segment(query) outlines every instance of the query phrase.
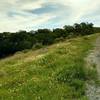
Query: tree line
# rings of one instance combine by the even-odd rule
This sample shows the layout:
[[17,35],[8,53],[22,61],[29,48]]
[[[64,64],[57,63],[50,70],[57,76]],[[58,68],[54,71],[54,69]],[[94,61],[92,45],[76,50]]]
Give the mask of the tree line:
[[100,33],[100,27],[94,27],[94,32],[96,33]]
[[73,24],[75,25],[69,26],[71,25],[66,25],[62,28],[57,28],[52,30],[48,29],[38,29],[37,31],[33,31],[33,30],[29,32],[25,31],[21,31],[13,33],[7,32],[0,33],[0,58],[5,57],[9,55],[16,53],[14,52],[25,50],[25,49],[38,48],[45,45],[49,45],[53,43],[57,40],[67,38],[71,38],[73,37],[86,35],[93,34],[94,32],[93,24],[91,23],[85,23],[83,22],[79,24],[77,23]]

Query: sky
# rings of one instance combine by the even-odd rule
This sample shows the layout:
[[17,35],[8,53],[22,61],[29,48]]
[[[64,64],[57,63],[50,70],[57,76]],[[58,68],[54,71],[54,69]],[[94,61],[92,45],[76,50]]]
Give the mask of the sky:
[[87,22],[91,22],[96,26],[100,26],[100,0],[0,0],[0,32],[13,32],[21,30],[27,30],[25,31],[35,30],[41,28],[47,28],[54,29],[52,28],[62,27],[65,25],[73,25],[74,23]]

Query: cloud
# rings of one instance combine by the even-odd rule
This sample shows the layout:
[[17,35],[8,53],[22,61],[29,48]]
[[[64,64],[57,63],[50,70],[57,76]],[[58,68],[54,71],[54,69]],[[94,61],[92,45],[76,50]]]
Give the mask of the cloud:
[[[68,6],[66,6],[62,4],[57,3],[59,4],[55,3],[48,3],[50,4],[46,3],[41,6],[43,7],[38,8],[34,10],[34,9],[28,11],[34,14],[38,14],[51,13],[56,13],[54,14],[58,13],[65,13],[65,9],[66,10],[68,10],[66,12],[68,12],[70,7]],[[64,12],[62,12],[62,11],[63,11]]]
[[60,27],[63,25],[68,24],[72,24],[76,22],[87,21],[92,22],[97,26],[99,26],[100,24],[99,20],[100,16],[100,0],[93,1],[89,0],[3,0],[1,1],[0,2],[0,31],[11,31],[26,30],[30,30],[40,28],[51,28]]

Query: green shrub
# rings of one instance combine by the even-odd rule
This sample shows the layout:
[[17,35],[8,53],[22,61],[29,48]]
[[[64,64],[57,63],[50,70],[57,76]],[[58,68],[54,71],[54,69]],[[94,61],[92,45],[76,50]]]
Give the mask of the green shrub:
[[33,49],[39,49],[43,47],[44,46],[40,43],[36,43],[32,48]]

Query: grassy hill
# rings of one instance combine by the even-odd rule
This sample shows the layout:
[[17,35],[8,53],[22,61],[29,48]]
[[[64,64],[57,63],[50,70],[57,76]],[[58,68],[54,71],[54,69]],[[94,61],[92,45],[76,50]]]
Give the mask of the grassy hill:
[[94,77],[95,77],[95,72],[90,70],[90,69],[85,66],[84,58],[86,57],[89,52],[89,50],[93,48],[93,42],[95,41],[99,34],[88,35],[90,36],[79,37],[63,41],[44,48],[38,50],[34,50],[19,52],[12,56],[4,59],[0,60],[0,100],[87,100],[86,96],[85,95],[85,82],[90,79]]

